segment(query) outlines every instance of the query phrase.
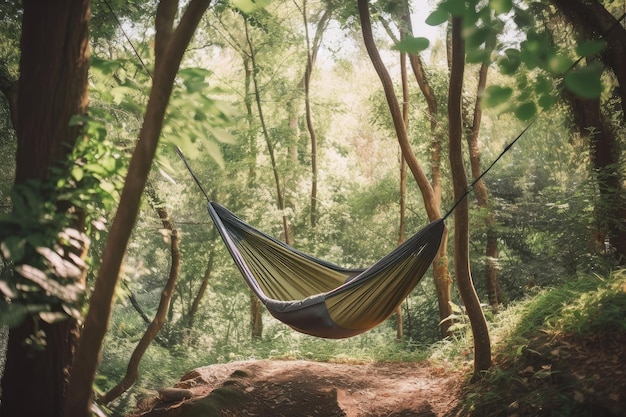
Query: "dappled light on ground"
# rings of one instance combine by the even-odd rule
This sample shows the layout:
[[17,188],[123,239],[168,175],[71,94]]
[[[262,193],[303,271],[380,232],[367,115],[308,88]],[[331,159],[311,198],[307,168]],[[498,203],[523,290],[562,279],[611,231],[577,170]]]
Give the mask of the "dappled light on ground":
[[360,417],[392,416],[397,417],[427,417],[455,415],[458,404],[460,387],[463,380],[462,374],[426,363],[406,363],[402,362],[354,364],[325,363],[308,361],[254,360],[208,366],[194,370],[184,376],[172,391],[164,390],[159,396],[143,401],[138,412],[134,416],[150,417],[163,416],[171,417],[196,415],[233,417],[244,416],[314,416],[331,417],[335,416]]

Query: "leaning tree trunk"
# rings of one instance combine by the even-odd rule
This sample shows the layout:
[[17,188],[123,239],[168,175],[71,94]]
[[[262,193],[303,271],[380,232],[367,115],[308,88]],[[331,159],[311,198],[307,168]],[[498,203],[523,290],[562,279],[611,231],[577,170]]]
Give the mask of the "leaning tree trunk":
[[141,197],[149,175],[161,132],[165,113],[173,87],[174,80],[184,53],[205,11],[210,4],[210,0],[191,0],[179,21],[178,27],[174,28],[174,22],[178,12],[178,2],[174,0],[162,0],[158,7],[155,24],[156,29],[155,44],[155,65],[152,88],[138,142],[131,159],[121,196],[119,206],[107,238],[94,288],[74,364],[72,368],[66,403],[65,417],[87,417],[91,414],[89,409],[92,399],[92,389],[103,340],[108,328],[116,288],[119,281],[120,269],[140,206]]
[[98,403],[106,405],[126,392],[136,381],[139,375],[139,364],[150,344],[157,336],[166,318],[170,305],[171,300],[179,274],[180,266],[180,258],[178,229],[175,226],[167,211],[158,199],[156,192],[152,186],[148,186],[146,190],[163,225],[164,229],[168,231],[169,235],[171,262],[169,274],[166,284],[162,290],[159,304],[155,315],[131,355],[124,377],[112,388],[100,398],[98,399]]
[[421,192],[428,217],[433,221],[441,217],[439,209],[435,202],[433,189],[418,160],[412,150],[404,124],[399,104],[395,94],[393,82],[382,60],[374,42],[367,0],[359,0],[358,3],[359,14],[364,42],[371,61],[382,83],[396,133],[403,155],[408,166],[412,173]]
[[491,367],[491,349],[488,328],[481,306],[472,281],[469,259],[469,204],[466,197],[467,181],[462,154],[462,140],[463,136],[462,119],[462,94],[464,67],[464,41],[461,34],[462,26],[462,18],[452,17],[452,48],[450,82],[448,100],[449,134],[449,155],[452,174],[455,201],[459,201],[454,213],[454,260],[457,285],[465,307],[471,325],[474,342],[474,377],[479,377],[481,372]]
[[[70,127],[70,117],[84,113],[87,105],[87,78],[89,62],[88,29],[90,10],[90,0],[71,1],[25,0],[23,4],[23,14],[19,87],[17,93],[17,111],[12,113],[18,140],[15,184],[22,184],[29,180],[45,180],[52,165],[56,162],[64,161],[67,154],[74,146],[79,132],[75,127]],[[72,318],[58,323],[48,324],[34,318],[27,318],[22,324],[10,330],[6,355],[6,363],[2,380],[2,400],[0,414],[5,417],[20,416],[60,416],[66,392],[68,375],[73,359],[79,330],[77,322]],[[31,349],[24,343],[37,331],[45,332],[46,344],[41,350]]]

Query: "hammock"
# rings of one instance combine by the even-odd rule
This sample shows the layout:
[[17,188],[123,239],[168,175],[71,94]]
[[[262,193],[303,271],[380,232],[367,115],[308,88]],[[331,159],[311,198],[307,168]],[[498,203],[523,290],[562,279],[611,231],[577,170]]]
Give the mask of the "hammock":
[[317,337],[338,339],[350,337],[364,332],[376,326],[389,317],[417,284],[428,269],[438,251],[444,230],[444,219],[437,220],[426,226],[368,269],[347,269],[316,258],[299,251],[249,225],[222,206],[214,202],[209,202],[208,210],[233,259],[248,285],[273,316],[297,331]]

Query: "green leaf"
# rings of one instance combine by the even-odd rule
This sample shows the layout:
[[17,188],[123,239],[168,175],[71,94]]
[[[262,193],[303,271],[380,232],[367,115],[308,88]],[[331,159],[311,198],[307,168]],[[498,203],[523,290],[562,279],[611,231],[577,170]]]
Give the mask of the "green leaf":
[[83,169],[82,168],[78,166],[74,166],[71,171],[71,176],[77,181],[81,181],[83,177],[84,173]]
[[527,10],[514,6],[514,11],[515,13],[513,18],[514,22],[519,28],[523,28],[531,26],[533,24],[534,20],[530,12]]
[[408,37],[400,41],[393,48],[399,51],[410,54],[416,54],[422,51],[427,49],[429,45],[429,41],[427,38],[419,37]]
[[249,14],[266,7],[271,3],[271,0],[232,0],[232,4],[237,8],[244,12],[244,13]]
[[585,41],[579,44],[576,48],[576,52],[579,56],[583,57],[587,57],[595,55],[603,51],[606,47],[606,42],[602,40],[592,40],[590,41]]
[[465,0],[447,0],[439,4],[441,8],[447,11],[453,16],[461,16],[466,12],[466,7]]
[[495,107],[508,101],[512,95],[513,89],[509,87],[502,87],[495,85],[486,88],[484,92],[483,98],[483,102],[486,107],[490,108]]
[[11,260],[14,262],[20,262],[25,255],[26,251],[25,247],[27,242],[20,236],[8,236],[5,240],[1,242],[0,247],[3,257]]
[[431,26],[438,26],[448,21],[449,15],[449,13],[445,10],[441,8],[438,8],[430,14],[425,21],[425,23]]
[[573,62],[571,59],[562,55],[557,55],[550,57],[548,63],[548,67],[551,73],[555,75],[560,75],[564,73],[572,66]]
[[215,137],[215,139],[222,143],[234,145],[235,144],[237,144],[237,139],[231,134],[225,130],[217,128],[214,128],[210,126],[207,126],[207,128],[211,134]]
[[10,303],[0,302],[0,325],[10,327],[14,327],[20,324],[29,313],[27,307],[22,304],[18,303]]
[[570,72],[565,75],[564,82],[566,88],[579,97],[587,99],[596,99],[600,97],[602,91],[601,74],[602,70],[600,66],[592,64]]
[[543,94],[538,100],[538,102],[539,106],[543,109],[548,109],[554,105],[556,103],[557,99],[554,95],[550,94]]
[[220,168],[224,168],[225,164],[222,154],[217,144],[213,142],[209,142],[205,144],[207,151],[208,155],[217,163]]
[[466,55],[466,62],[469,63],[478,63],[489,62],[491,56],[490,52],[483,49],[476,49],[469,51]]
[[515,49],[508,49],[504,51],[505,56],[498,61],[498,65],[502,74],[509,75],[514,74],[517,70],[521,64],[520,51]]
[[206,69],[200,68],[186,68],[179,71],[178,76],[181,77],[188,93],[200,92],[206,89],[209,85],[204,80],[212,73]]
[[552,91],[553,86],[552,81],[545,76],[541,75],[539,75],[536,80],[535,85],[535,92],[540,95],[545,94],[551,91]]
[[93,174],[97,174],[102,176],[106,176],[110,173],[100,164],[96,163],[88,163],[83,166],[83,170],[90,172],[93,176]]
[[496,15],[498,14],[502,14],[507,13],[513,8],[513,4],[512,0],[489,0],[489,5]]
[[466,32],[466,37],[467,47],[471,49],[472,48],[477,48],[486,42],[491,32],[491,28],[483,27],[481,28],[473,28]]
[[527,121],[536,115],[537,111],[536,106],[534,102],[527,102],[518,106],[514,112],[517,118],[522,121]]

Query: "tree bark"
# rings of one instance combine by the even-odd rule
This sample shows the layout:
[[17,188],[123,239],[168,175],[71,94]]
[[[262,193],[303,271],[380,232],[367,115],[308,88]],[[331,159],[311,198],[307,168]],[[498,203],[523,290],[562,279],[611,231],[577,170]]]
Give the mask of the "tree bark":
[[90,415],[89,409],[92,398],[92,387],[99,359],[102,342],[107,331],[111,313],[115,290],[119,281],[119,273],[129,239],[138,214],[141,198],[151,167],[158,143],[168,102],[172,91],[174,79],[185,51],[205,10],[209,6],[210,0],[191,0],[184,13],[176,30],[173,29],[173,23],[178,4],[175,0],[162,0],[158,7],[155,25],[157,29],[155,41],[155,67],[153,84],[138,142],[132,156],[117,212],[107,238],[94,288],[71,375],[66,403],[65,417],[86,417]]
[[452,17],[452,47],[450,81],[448,100],[449,138],[449,155],[452,174],[455,200],[460,201],[454,213],[454,260],[457,285],[471,324],[474,343],[474,377],[479,377],[480,373],[490,368],[491,364],[491,349],[488,328],[481,306],[472,281],[469,260],[469,206],[465,192],[468,186],[462,154],[462,140],[463,136],[462,119],[462,96],[465,54],[462,33],[462,18]]
[[[606,236],[614,249],[616,261],[620,265],[626,265],[626,188],[623,181],[623,170],[622,153],[618,139],[606,121],[602,113],[599,100],[587,100],[568,95],[575,121],[582,135],[589,137],[590,153],[598,183],[601,199],[601,203],[596,207],[598,218],[602,219],[604,231],[600,236]],[[608,46],[600,56],[604,65],[612,70],[619,85],[613,92],[620,96],[622,113],[625,117],[621,120],[622,128],[626,122],[626,28],[620,25],[608,10],[598,1],[575,0],[571,1],[553,0],[558,9],[571,23],[575,29],[586,39],[597,39],[601,37],[606,41]],[[605,242],[598,242],[603,246]]]
[[[19,89],[8,88],[9,100],[13,106],[12,117],[18,137],[15,184],[21,184],[31,179],[45,180],[53,163],[64,161],[76,142],[79,131],[69,124],[71,116],[85,113],[88,100],[87,89],[87,78],[89,62],[88,29],[90,13],[90,0],[69,1],[24,0],[23,13]],[[34,318],[28,318],[20,326],[10,329],[6,357],[6,362],[2,383],[2,400],[0,412],[4,417],[19,416],[60,416],[79,330],[77,322],[73,318],[51,325]],[[40,350],[32,349],[23,343],[38,331],[45,332],[46,345]]]
[[623,183],[623,177],[620,170],[620,160],[619,143],[601,113],[600,100],[586,100],[572,95],[568,95],[575,122],[579,129],[580,134],[588,139],[591,159],[594,169],[601,199],[595,208],[597,217],[600,221],[598,237],[603,241],[597,242],[603,248],[605,236],[614,249],[616,260],[620,265],[626,264],[626,194]]

